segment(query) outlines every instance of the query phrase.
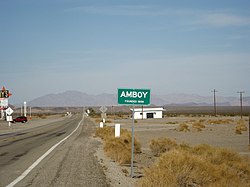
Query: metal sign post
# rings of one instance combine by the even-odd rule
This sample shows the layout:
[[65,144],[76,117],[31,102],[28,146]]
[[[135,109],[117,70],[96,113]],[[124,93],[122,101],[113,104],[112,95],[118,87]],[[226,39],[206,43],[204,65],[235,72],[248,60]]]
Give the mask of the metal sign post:
[[125,105],[131,105],[133,106],[132,115],[132,136],[131,155],[131,177],[134,177],[134,173],[133,169],[134,165],[134,105],[138,105],[141,106],[146,105],[150,105],[150,94],[151,90],[149,89],[118,89],[118,104]]
[[132,117],[132,141],[131,156],[131,176],[133,179],[134,173],[133,169],[134,155],[134,106],[133,104]]

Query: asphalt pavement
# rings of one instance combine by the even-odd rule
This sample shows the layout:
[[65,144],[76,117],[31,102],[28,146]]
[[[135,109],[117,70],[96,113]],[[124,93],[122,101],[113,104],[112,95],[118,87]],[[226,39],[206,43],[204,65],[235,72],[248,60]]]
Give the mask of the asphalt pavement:
[[80,186],[110,186],[107,182],[102,168],[98,163],[97,159],[94,155],[99,143],[92,137],[95,128],[95,124],[86,117],[82,118],[82,115],[74,115],[70,118],[66,118],[62,120],[50,123],[34,128],[29,128],[24,130],[3,134],[0,137],[0,186],[6,186],[17,180],[17,178],[23,175],[31,165],[35,163],[43,155],[50,149],[57,144],[58,144],[49,154],[30,171],[22,180],[17,182],[14,186]]

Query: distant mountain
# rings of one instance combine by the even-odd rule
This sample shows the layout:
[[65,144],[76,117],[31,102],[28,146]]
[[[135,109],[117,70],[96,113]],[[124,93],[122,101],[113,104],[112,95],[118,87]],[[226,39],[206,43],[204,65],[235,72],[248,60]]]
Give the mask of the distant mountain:
[[[117,105],[117,94],[106,94],[92,95],[84,93],[77,91],[66,91],[66,92],[55,94],[50,94],[40,97],[28,102],[28,106],[49,107],[57,107],[76,106],[74,107],[81,106],[101,106],[103,105],[108,106]],[[167,105],[174,106],[213,106],[213,97],[203,96],[192,94],[170,94],[166,95],[151,95],[151,104],[159,106]],[[239,106],[239,98],[235,97],[227,97],[217,96],[216,101],[218,106]],[[244,106],[250,106],[250,97],[244,97]]]
[[66,92],[55,94],[49,94],[35,99],[27,103],[31,106],[49,107],[60,106],[64,107],[67,106],[91,106],[110,105],[115,105],[116,99],[115,95],[113,94],[109,94],[91,95],[77,91],[66,91]]

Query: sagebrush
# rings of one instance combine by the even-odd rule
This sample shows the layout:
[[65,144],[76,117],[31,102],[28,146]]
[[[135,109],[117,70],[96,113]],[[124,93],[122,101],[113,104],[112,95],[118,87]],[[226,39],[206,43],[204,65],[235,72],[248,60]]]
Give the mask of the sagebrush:
[[[96,131],[95,135],[102,138],[104,141],[104,150],[107,155],[108,156],[113,160],[119,163],[120,164],[126,164],[130,163],[131,159],[131,152],[132,138],[131,134],[128,130],[122,129],[121,128],[121,133],[119,138],[115,138],[115,131],[113,127],[109,127],[107,126],[103,128],[97,128]],[[141,152],[141,146],[139,142],[138,142],[135,137],[134,142],[134,152],[137,153]]]
[[250,166],[249,161],[239,156],[239,154],[229,150],[221,148],[217,148],[207,145],[200,145],[193,147],[187,144],[180,144],[171,149],[160,156],[154,165],[144,170],[144,176],[137,182],[137,186],[141,187],[162,186],[170,187],[195,186],[222,187],[233,186],[250,187]]

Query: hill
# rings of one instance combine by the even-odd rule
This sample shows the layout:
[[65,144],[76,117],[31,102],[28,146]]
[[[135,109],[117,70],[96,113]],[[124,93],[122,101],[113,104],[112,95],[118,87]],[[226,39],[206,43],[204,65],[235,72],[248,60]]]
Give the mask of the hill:
[[[50,94],[43,96],[37,98],[28,102],[28,106],[49,107],[62,107],[73,106],[77,107],[84,106],[103,106],[101,105],[110,106],[117,106],[117,94],[107,94],[105,93],[97,95],[92,95],[85,93],[77,91],[66,91],[66,92],[55,94]],[[203,96],[192,94],[169,94],[165,95],[151,95],[151,105],[161,106],[165,105],[174,106],[213,106],[213,96],[207,97],[209,96]],[[218,106],[239,106],[239,98],[235,97],[226,97],[218,96],[216,98]],[[244,97],[244,101],[243,106],[250,106],[250,97]]]

